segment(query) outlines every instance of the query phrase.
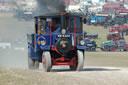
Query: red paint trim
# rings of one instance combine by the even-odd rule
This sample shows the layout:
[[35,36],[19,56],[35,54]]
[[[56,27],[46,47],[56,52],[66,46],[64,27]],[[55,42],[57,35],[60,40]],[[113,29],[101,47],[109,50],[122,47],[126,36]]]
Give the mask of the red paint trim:
[[45,56],[43,56],[42,62],[44,67],[46,68],[46,62],[47,64]]
[[58,58],[56,59],[52,58],[52,65],[68,65],[76,67],[78,60],[75,58],[77,57],[75,57],[71,59],[66,58],[64,57],[60,57],[62,58]]
[[50,50],[57,52],[59,54],[61,53],[57,50],[56,46],[52,46],[52,49]]
[[61,15],[66,15],[66,12],[60,12]]
[[50,22],[50,48],[51,46],[51,20]]
[[75,50],[75,46],[72,46],[72,50]]
[[37,38],[38,45],[41,45],[41,41],[38,39],[43,38],[46,43],[46,40],[44,36],[41,36]]
[[76,57],[75,57],[71,60],[72,66],[76,67],[77,65],[78,59],[77,61]]
[[37,42],[39,46],[40,44],[41,46],[41,42],[40,41]]
[[[77,61],[76,57],[72,58],[73,59],[63,57],[57,58],[55,59],[53,56],[52,59],[52,65],[68,65],[76,67],[78,60]],[[52,51],[54,51],[61,55],[57,49],[56,46],[52,46]],[[72,49],[73,50],[77,49],[73,46]]]
[[60,61],[70,61],[70,59],[63,57],[55,59],[55,62]]
[[76,26],[77,28],[76,22],[76,18],[74,18],[74,46],[76,46]]

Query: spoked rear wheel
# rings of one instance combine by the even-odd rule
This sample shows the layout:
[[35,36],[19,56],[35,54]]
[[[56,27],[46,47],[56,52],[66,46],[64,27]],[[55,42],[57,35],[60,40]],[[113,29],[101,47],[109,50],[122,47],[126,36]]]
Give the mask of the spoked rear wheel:
[[39,69],[39,61],[36,59],[34,59],[28,58],[28,68],[33,70],[34,69]]
[[43,67],[45,72],[50,72],[52,67],[51,57],[50,52],[46,51],[44,53],[43,51],[42,59]]
[[34,64],[34,69],[39,69],[39,60],[37,59],[33,60],[35,61]]
[[30,49],[28,47],[28,68],[33,70],[34,69],[39,69],[39,60],[38,59],[34,59],[30,58]]
[[34,69],[34,60],[28,57],[28,68],[30,69]]

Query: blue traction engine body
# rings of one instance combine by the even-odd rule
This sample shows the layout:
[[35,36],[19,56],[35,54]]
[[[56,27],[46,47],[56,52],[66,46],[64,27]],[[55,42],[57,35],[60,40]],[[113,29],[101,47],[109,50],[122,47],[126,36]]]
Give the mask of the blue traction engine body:
[[51,71],[52,66],[63,65],[69,65],[71,70],[82,70],[84,62],[84,51],[86,48],[83,31],[83,18],[80,16],[75,15],[62,12],[63,13],[53,14],[48,14],[40,16],[36,16],[35,19],[35,26],[34,33],[32,34],[27,34],[28,44],[28,65],[30,69],[37,69],[39,68],[39,64],[40,62],[43,63],[44,70],[47,72]]

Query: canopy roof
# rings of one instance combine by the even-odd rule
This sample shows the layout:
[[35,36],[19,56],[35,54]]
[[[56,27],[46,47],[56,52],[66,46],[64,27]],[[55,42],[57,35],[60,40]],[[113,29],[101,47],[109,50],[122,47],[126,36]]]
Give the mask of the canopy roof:
[[60,13],[50,13],[44,14],[37,16],[34,17],[37,18],[44,18],[57,16],[63,15],[70,16],[74,16],[83,17],[81,15],[77,14],[70,13],[62,12]]

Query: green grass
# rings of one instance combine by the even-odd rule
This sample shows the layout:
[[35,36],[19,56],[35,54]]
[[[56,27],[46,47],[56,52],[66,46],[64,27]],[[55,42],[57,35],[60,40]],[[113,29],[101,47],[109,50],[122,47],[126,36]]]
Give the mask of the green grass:
[[[82,26],[84,27],[84,33],[85,31],[88,32],[94,32],[98,33],[99,37],[98,35],[98,39],[95,39],[96,42],[98,46],[100,46],[102,42],[107,41],[107,36],[106,38],[107,34],[107,29],[103,29],[105,28],[102,26],[97,26],[89,25],[91,26],[87,25]],[[125,36],[125,39],[128,43],[128,36]]]
[[85,65],[88,66],[101,66],[116,67],[128,67],[128,55],[127,57],[128,53],[128,52],[86,52],[86,55],[85,62],[86,60]]

